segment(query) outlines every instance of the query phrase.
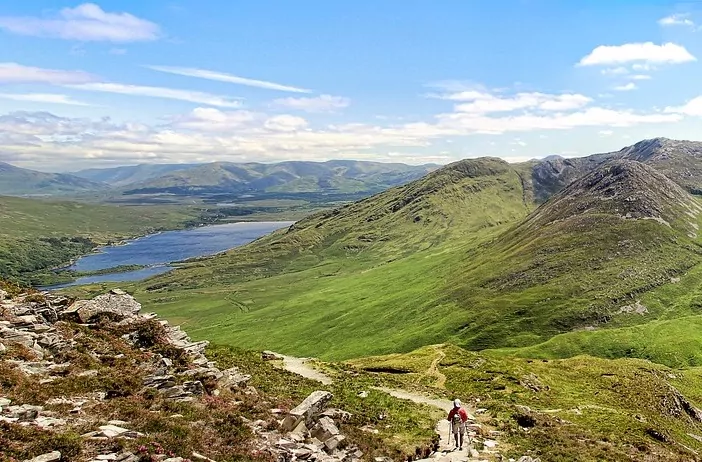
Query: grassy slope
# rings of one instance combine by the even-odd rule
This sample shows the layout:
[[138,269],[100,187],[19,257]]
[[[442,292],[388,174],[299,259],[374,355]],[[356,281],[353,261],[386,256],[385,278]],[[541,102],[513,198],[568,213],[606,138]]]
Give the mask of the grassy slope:
[[261,240],[255,245],[229,252],[227,256],[187,265],[170,276],[140,285],[137,294],[147,307],[181,323],[196,337],[254,347],[273,347],[300,354],[321,354],[330,359],[402,349],[407,351],[445,336],[456,328],[456,310],[452,300],[437,303],[443,296],[443,283],[462,260],[464,252],[527,213],[518,176],[502,161],[488,160],[461,164],[458,170],[429,176],[423,180],[330,212],[323,213],[297,223],[293,233],[280,232]]
[[[647,292],[692,268],[702,260],[697,241],[686,234],[692,229],[686,211],[696,206],[693,198],[644,166],[606,173],[542,206],[518,227],[509,225],[528,213],[522,179],[508,165],[495,160],[465,161],[410,184],[348,206],[300,221],[289,232],[282,231],[224,256],[191,264],[174,273],[139,285],[136,293],[148,307],[185,325],[196,337],[257,348],[274,348],[296,354],[338,359],[398,351],[410,351],[419,346],[448,340],[472,349],[537,345],[560,333],[591,326],[621,327],[671,315],[664,306],[647,318],[618,311],[633,302],[635,294]],[[627,212],[634,217],[663,216],[672,226],[648,219],[621,219]],[[625,185],[616,193],[617,200],[599,200],[600,194],[610,194],[612,185]]]
[[[409,354],[367,358],[350,362],[353,369],[380,368],[406,372],[402,374],[370,374],[375,382],[404,383],[407,387],[417,383],[425,383],[428,364],[437,357],[437,349],[446,356],[438,362],[438,372],[446,376],[445,389],[434,389],[435,393],[451,397],[456,396],[478,407],[485,407],[494,418],[492,424],[505,433],[501,438],[503,456],[514,457],[527,453],[544,461],[580,460],[584,461],[607,460],[617,461],[644,460],[695,460],[692,452],[685,447],[701,452],[702,444],[688,434],[702,435],[702,423],[691,418],[676,398],[676,390],[694,405],[702,400],[702,389],[699,385],[702,369],[674,370],[637,359],[606,360],[583,356],[557,361],[544,361],[501,357],[471,352],[449,345],[422,349]],[[661,442],[651,435],[652,429],[668,441]]]
[[28,273],[62,264],[79,255],[90,251],[94,245],[101,244],[151,232],[161,229],[175,228],[197,218],[201,212],[194,209],[166,207],[119,207],[88,205],[70,202],[49,202],[0,196],[0,220],[3,224],[0,234],[0,276],[27,281]]

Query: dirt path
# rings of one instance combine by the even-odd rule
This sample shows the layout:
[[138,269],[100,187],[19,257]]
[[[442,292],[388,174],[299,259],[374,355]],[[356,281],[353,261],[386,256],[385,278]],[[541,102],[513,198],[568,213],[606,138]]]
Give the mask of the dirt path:
[[[462,462],[470,460],[470,454],[467,448],[471,445],[467,441],[463,451],[456,451],[450,433],[450,425],[446,418],[442,418],[436,423],[435,430],[440,438],[439,449],[436,454],[440,462]],[[451,400],[432,398],[421,394],[409,392],[405,390],[380,387],[375,387],[373,389],[386,393],[399,399],[409,400],[416,403],[430,406],[447,413],[452,409],[453,405]],[[326,385],[330,384],[334,381],[327,375],[308,364],[309,359],[283,356],[282,367],[288,371],[310,379],[318,381]],[[432,363],[426,374],[437,377],[437,384],[444,385],[446,378],[438,369],[438,365],[445,355],[437,346],[437,357]],[[475,421],[473,410],[467,409],[470,420]]]
[[434,347],[436,351],[437,356],[432,362],[429,368],[425,374],[425,376],[435,377],[436,381],[434,385],[437,388],[441,389],[445,389],[446,377],[444,374],[439,371],[438,367],[440,363],[446,356],[442,349],[441,350],[442,345],[438,345]]
[[320,382],[325,385],[328,385],[332,383],[332,379],[328,376],[320,371],[307,364],[310,359],[304,358],[299,358],[288,356],[283,356],[283,368],[288,371],[309,379]]

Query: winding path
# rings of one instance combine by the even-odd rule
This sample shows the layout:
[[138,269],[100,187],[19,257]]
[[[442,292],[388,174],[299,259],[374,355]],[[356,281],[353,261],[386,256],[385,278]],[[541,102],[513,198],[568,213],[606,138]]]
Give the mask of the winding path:
[[[466,450],[460,451],[455,450],[451,439],[449,422],[445,417],[436,422],[435,430],[440,437],[439,449],[432,458],[427,460],[436,460],[440,462],[463,462],[471,460],[469,450],[470,444],[466,441]],[[332,378],[308,364],[309,359],[283,356],[282,366],[285,370],[310,379],[315,380],[325,385],[333,383]],[[394,389],[382,387],[373,387],[376,391],[381,391],[399,399],[409,400],[416,403],[427,405],[448,413],[453,406],[452,401],[434,398],[400,389]],[[438,369],[438,365],[445,355],[437,346],[437,357],[432,363],[426,374],[437,377],[437,384],[443,388],[446,378]],[[467,409],[470,420],[476,421],[472,411]]]

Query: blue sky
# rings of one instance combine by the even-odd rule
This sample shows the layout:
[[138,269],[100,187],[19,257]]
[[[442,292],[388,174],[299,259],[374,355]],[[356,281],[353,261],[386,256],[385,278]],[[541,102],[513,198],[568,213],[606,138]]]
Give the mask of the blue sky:
[[417,163],[444,162],[487,155],[518,161],[555,154],[575,156],[613,150],[652,136],[702,140],[702,27],[702,4],[658,1],[553,1],[537,0],[491,1],[304,1],[126,0],[89,3],[37,0],[0,3],[0,160],[46,171],[157,162],[320,160],[339,158]]

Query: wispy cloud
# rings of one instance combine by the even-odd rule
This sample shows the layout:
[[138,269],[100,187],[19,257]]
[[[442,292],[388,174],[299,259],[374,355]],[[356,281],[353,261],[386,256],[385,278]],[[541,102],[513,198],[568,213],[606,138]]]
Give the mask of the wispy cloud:
[[247,78],[225,73],[209,70],[194,68],[190,68],[152,65],[146,67],[156,71],[185,76],[205,79],[261,88],[280,91],[302,93],[311,93],[311,90],[298,87],[280,84],[272,82]]
[[518,93],[512,96],[502,96],[483,91],[467,90],[453,93],[427,95],[430,97],[460,102],[456,107],[455,111],[480,114],[500,112],[509,112],[526,109],[537,109],[543,111],[560,111],[577,109],[590,103],[592,98],[579,94],[549,94],[536,92],[526,93]]
[[125,12],[112,13],[104,11],[98,5],[91,3],[86,3],[73,8],[65,8],[60,10],[56,17],[10,16],[0,16],[0,28],[8,32],[20,35],[57,38],[69,40],[89,41],[129,42],[157,40],[161,34],[159,26],[152,22]]
[[18,94],[12,93],[0,93],[0,98],[4,99],[27,102],[33,102],[49,104],[59,104],[79,106],[92,106],[90,104],[72,99],[70,96],[61,94],[33,93]]
[[694,27],[695,23],[689,18],[689,14],[672,14],[672,15],[662,18],[657,22],[662,26],[683,26]]
[[663,64],[675,64],[687,62],[696,61],[696,58],[683,46],[669,42],[661,45],[657,45],[651,42],[646,42],[642,43],[630,43],[617,46],[610,46],[604,45],[596,47],[591,53],[582,58],[578,64],[580,66],[607,65],[613,65],[634,62],[641,62]]
[[283,107],[290,109],[299,110],[314,113],[318,113],[331,112],[348,107],[350,104],[350,99],[345,97],[328,95],[321,95],[317,97],[301,98],[286,98],[274,100],[273,105]]
[[607,68],[600,71],[602,75],[624,75],[629,73],[629,70],[625,67],[620,66],[620,67],[611,68]]
[[87,73],[80,71],[72,71],[48,69],[26,66],[10,62],[0,63],[0,83],[39,83],[60,85],[63,84],[74,84],[90,82],[95,80],[95,77]]
[[643,74],[635,74],[637,75],[632,75],[628,77],[632,80],[640,80],[638,81],[645,80],[649,80],[653,78],[649,75]]
[[629,83],[622,85],[614,87],[614,90],[619,91],[631,91],[637,89],[637,85],[632,82],[629,82]]
[[233,108],[242,106],[239,99],[202,92],[159,87],[132,85],[113,83],[95,82],[75,85],[66,85],[70,88],[81,90],[119,94],[137,96],[144,96],[185,101],[214,106]]

